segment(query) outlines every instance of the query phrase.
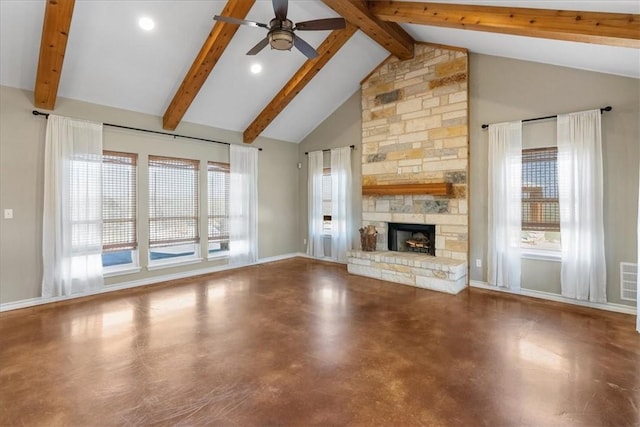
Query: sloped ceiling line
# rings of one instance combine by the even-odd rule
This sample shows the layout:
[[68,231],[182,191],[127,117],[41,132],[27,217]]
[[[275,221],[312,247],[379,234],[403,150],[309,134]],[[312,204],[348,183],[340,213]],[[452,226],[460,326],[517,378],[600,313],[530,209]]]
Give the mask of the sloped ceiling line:
[[640,15],[634,14],[554,10],[510,7],[392,1],[370,2],[370,12],[378,18],[385,21],[466,29],[524,36],[635,48],[640,48]]
[[[640,15],[632,13],[638,11],[622,8],[623,13],[585,12],[453,4],[444,4],[424,2],[341,0],[321,0],[378,44],[398,57],[408,57],[413,51],[413,40],[405,28],[421,40],[429,41],[432,33],[421,35],[415,31],[416,26],[406,24],[413,23],[424,26],[425,31],[454,31],[437,28],[471,29],[494,33],[510,34],[569,41],[584,41],[601,46],[589,46],[605,50],[610,59],[617,59],[618,52],[628,63],[628,51],[640,48]],[[55,105],[68,38],[72,15],[76,14],[74,29],[81,22],[78,18],[83,10],[80,1],[74,13],[75,0],[47,0],[40,3],[45,11],[41,37],[40,52],[34,91],[34,106],[52,110]],[[214,26],[163,117],[164,129],[173,130],[180,122],[237,30],[238,26],[221,24],[219,29]],[[310,73],[307,81],[297,90],[295,80],[304,67],[288,83],[294,90],[287,93],[287,85],[280,91],[287,96],[276,97],[245,131],[245,139],[255,139],[262,130],[252,137],[253,127],[265,129],[313,77]],[[244,19],[256,0],[228,0],[222,14]],[[67,79],[74,68],[71,59],[67,59]],[[35,59],[37,37],[30,52],[31,61]],[[624,61],[612,61],[616,66],[627,65]],[[632,71],[624,75],[637,75],[637,66]],[[267,122],[260,126],[255,123],[266,118]],[[170,81],[178,80],[181,76],[172,75]],[[10,28],[4,19],[3,31]],[[612,51],[620,46],[633,48]],[[62,96],[67,85],[63,80]],[[22,83],[22,87],[29,87],[32,83]],[[32,73],[27,80],[33,82]],[[206,22],[203,31],[209,30]],[[73,47],[76,39],[70,39]],[[591,69],[583,64],[580,68]],[[468,32],[458,30],[456,34]]]
[[243,139],[245,143],[252,143],[261,133],[330,60],[351,37],[359,28],[347,22],[346,28],[332,31],[329,35],[317,49],[319,56],[314,59],[305,61],[303,65],[285,85],[243,133]]
[[[212,29],[175,95],[163,116],[163,128],[169,130],[175,130],[178,125],[232,39],[240,26],[216,21]],[[256,0],[229,0],[220,15],[244,19]]]
[[384,48],[400,59],[405,60],[413,57],[414,45],[414,39],[403,29],[397,23],[389,22],[385,22],[372,14],[364,1],[360,0],[353,0],[349,1],[339,0],[323,0],[324,3],[347,20],[349,22],[357,27]]
[[74,8],[75,0],[49,0],[46,4],[36,78],[34,92],[34,105],[38,107],[53,110],[55,106],[69,33]]

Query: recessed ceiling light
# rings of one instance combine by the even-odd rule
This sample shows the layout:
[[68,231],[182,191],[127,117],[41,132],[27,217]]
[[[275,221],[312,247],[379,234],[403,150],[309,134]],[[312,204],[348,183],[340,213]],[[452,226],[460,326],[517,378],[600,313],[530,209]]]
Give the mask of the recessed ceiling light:
[[259,74],[262,70],[262,65],[258,63],[255,63],[251,65],[250,69],[251,73],[255,74]]
[[146,31],[150,31],[155,27],[155,23],[154,22],[151,18],[147,17],[141,17],[138,22],[138,23],[140,27],[141,28]]

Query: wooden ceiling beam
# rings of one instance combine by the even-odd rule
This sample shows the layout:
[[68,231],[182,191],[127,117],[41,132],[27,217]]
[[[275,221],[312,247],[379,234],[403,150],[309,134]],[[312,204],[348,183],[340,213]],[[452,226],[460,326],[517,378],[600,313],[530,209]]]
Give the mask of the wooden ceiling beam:
[[40,49],[34,92],[34,103],[36,107],[53,110],[55,106],[68,38],[74,8],[75,0],[50,0],[46,2]]
[[356,26],[362,31],[384,48],[400,59],[404,60],[413,58],[414,52],[414,39],[403,29],[398,24],[381,20],[372,14],[366,4],[363,0],[323,0],[324,3],[352,24]]
[[[239,27],[238,25],[215,21],[212,29],[198,54],[163,116],[163,128],[169,130],[175,130],[210,74],[232,39]],[[220,15],[241,19],[244,19],[256,0],[229,0]]]
[[307,60],[295,74],[278,93],[273,99],[243,133],[243,139],[245,143],[252,143],[278,115],[330,60],[351,37],[359,29],[347,22],[346,28],[332,31],[329,35],[317,49],[318,57]]
[[572,11],[525,8],[415,2],[398,1],[371,1],[370,12],[378,18],[385,21],[457,28],[560,40],[636,48],[640,48],[640,15],[636,14]]

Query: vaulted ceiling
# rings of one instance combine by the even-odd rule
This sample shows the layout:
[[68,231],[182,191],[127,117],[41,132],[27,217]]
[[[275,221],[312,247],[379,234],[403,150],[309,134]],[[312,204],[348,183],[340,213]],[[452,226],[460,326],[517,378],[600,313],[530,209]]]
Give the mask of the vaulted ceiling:
[[[288,18],[295,22],[343,16],[349,22],[345,30],[296,32],[321,54],[311,61],[295,49],[290,52],[265,49],[253,57],[244,54],[267,34],[265,29],[213,22],[214,14],[267,23],[274,17],[271,0],[188,1],[0,0],[0,84],[35,91],[34,107],[53,109],[59,96],[160,116],[166,129],[177,129],[185,121],[242,132],[247,143],[261,135],[292,142],[300,141],[359,88],[360,81],[391,53],[399,57],[410,57],[414,40],[468,48],[472,52],[515,58],[632,77],[640,79],[640,1],[441,1],[437,4],[424,2],[373,2],[334,0],[314,1],[289,0]],[[157,25],[146,33],[136,24],[141,16],[151,17]],[[255,63],[262,65],[262,73],[253,75],[248,69]]]

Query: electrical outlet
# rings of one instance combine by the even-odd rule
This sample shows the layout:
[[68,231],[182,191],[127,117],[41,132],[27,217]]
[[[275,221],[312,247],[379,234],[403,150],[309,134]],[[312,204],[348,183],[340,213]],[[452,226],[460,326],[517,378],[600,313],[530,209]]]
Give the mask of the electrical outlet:
[[306,245],[307,244],[307,240],[305,237],[303,240],[303,244]]
[[482,260],[480,259],[476,259],[476,266],[477,268],[481,268],[482,266]]
[[4,209],[4,219],[13,219],[13,209]]

